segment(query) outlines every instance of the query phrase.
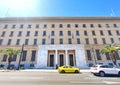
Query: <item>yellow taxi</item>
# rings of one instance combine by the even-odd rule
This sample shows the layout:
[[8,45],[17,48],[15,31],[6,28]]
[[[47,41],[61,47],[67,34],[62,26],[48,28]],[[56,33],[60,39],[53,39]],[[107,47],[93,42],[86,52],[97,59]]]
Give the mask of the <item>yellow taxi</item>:
[[75,67],[69,66],[64,66],[66,65],[59,67],[58,70],[59,73],[73,73],[71,72],[75,73],[79,73],[80,71],[80,69]]

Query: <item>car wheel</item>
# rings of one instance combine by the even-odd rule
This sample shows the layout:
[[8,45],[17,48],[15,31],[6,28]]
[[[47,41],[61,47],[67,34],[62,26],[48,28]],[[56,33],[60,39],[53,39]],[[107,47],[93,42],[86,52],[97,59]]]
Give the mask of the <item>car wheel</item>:
[[120,72],[119,70],[118,75],[120,78]]
[[99,74],[102,78],[103,77],[105,76],[105,73],[102,71],[100,71]]
[[79,73],[79,71],[77,70],[75,70],[75,73]]
[[61,73],[65,73],[64,69],[63,71],[62,69]]

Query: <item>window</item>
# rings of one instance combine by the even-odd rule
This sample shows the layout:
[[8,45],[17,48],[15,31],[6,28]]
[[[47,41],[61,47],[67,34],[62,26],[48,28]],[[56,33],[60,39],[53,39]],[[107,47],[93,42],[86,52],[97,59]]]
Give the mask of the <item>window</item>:
[[55,36],[55,35],[54,31],[51,31],[51,36]]
[[16,28],[16,25],[13,25],[12,28]]
[[32,25],[31,26],[29,23],[28,28],[31,28]]
[[4,28],[8,28],[8,25],[5,25]]
[[93,28],[95,26],[92,24],[90,24],[90,27]]
[[120,34],[119,30],[116,30],[116,34],[119,35],[120,35]]
[[34,39],[34,45],[37,45],[37,39]]
[[79,31],[76,31],[76,36],[79,36]]
[[104,36],[102,35],[104,35],[102,30],[100,30],[100,35]]
[[70,28],[72,26],[69,24],[67,24],[67,28]]
[[84,31],[84,35],[87,36],[88,35],[87,32],[88,31]]
[[98,27],[101,28],[102,27],[101,24],[98,24]]
[[86,28],[86,24],[83,24],[83,28]]
[[119,27],[115,24],[112,25],[116,28]]
[[22,24],[21,23],[20,28],[23,28],[24,25]]
[[111,60],[110,57],[109,53],[105,53],[106,57],[107,60]]
[[75,24],[75,28],[78,28],[78,24]]
[[16,45],[20,45],[20,39],[17,39]]
[[2,45],[3,39],[0,39],[0,45]]
[[36,24],[36,28],[39,28],[39,24]]
[[95,50],[96,52],[97,61],[98,60],[102,60],[100,55],[100,51],[99,50]]
[[92,30],[92,35],[96,36],[94,35],[96,35],[94,30],[93,32]]
[[53,24],[52,23],[51,28],[55,28],[55,24]]
[[51,44],[54,44],[54,39],[52,37],[51,42]]
[[14,32],[12,30],[9,36],[12,37]]
[[42,43],[43,45],[46,44],[46,39],[42,39]]
[[46,36],[46,31],[43,31],[43,36]]
[[110,30],[108,30],[108,35],[112,35],[112,34]]
[[38,36],[38,31],[35,31],[35,32],[34,36]]
[[63,39],[60,39],[60,44],[63,44]]
[[97,41],[97,39],[95,38],[93,38],[94,44],[98,44]]
[[81,39],[77,38],[77,44],[80,44],[80,40]]
[[72,39],[70,37],[68,40],[68,44],[72,44]]
[[36,54],[36,50],[33,50],[32,52],[31,61],[35,61]]
[[105,38],[102,38],[103,45],[104,44],[106,44],[106,42]]
[[59,35],[62,36],[63,36],[63,31],[59,31]]
[[86,44],[89,44],[89,40],[90,39],[86,38],[85,39]]
[[117,60],[120,60],[120,56],[119,56],[118,52],[115,52],[115,56]]
[[19,31],[18,36],[18,37],[22,36],[22,31]]
[[88,60],[92,60],[91,54],[90,50],[85,51],[87,52],[87,56]]
[[3,57],[2,61],[5,62],[6,62],[7,58],[7,55],[3,55]]
[[59,28],[63,28],[63,25],[61,24],[60,23]]
[[110,38],[111,43],[114,43],[114,39],[112,38]]
[[109,28],[110,27],[109,24],[106,24],[106,27]]
[[25,45],[28,45],[29,39],[25,39]]
[[27,32],[26,36],[30,36],[30,31],[27,31]]
[[44,24],[44,28],[47,28],[47,24]]
[[7,45],[11,45],[11,41],[13,40],[9,39]]
[[6,32],[4,31],[3,30],[1,37],[4,37]]
[[17,57],[17,55],[13,55],[12,60],[12,61],[16,61]]
[[22,57],[22,61],[26,61],[27,51],[23,51]]
[[68,36],[71,36],[71,31],[68,31]]

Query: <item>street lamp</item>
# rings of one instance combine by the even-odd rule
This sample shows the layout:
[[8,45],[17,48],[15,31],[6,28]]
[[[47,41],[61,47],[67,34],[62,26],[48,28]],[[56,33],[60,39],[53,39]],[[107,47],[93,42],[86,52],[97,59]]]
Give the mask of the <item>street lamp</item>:
[[94,48],[92,48],[92,52],[94,59],[95,64],[97,64],[96,58],[94,52]]
[[24,44],[23,43],[22,48],[19,60],[18,67],[18,71],[20,68],[20,64],[23,53],[24,48]]

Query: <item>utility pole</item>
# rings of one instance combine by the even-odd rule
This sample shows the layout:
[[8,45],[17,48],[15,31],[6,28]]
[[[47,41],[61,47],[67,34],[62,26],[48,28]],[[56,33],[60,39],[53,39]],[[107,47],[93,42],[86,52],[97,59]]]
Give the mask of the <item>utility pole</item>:
[[20,69],[20,65],[21,59],[23,55],[24,48],[24,44],[23,43],[22,48],[19,60],[18,67],[18,71]]

